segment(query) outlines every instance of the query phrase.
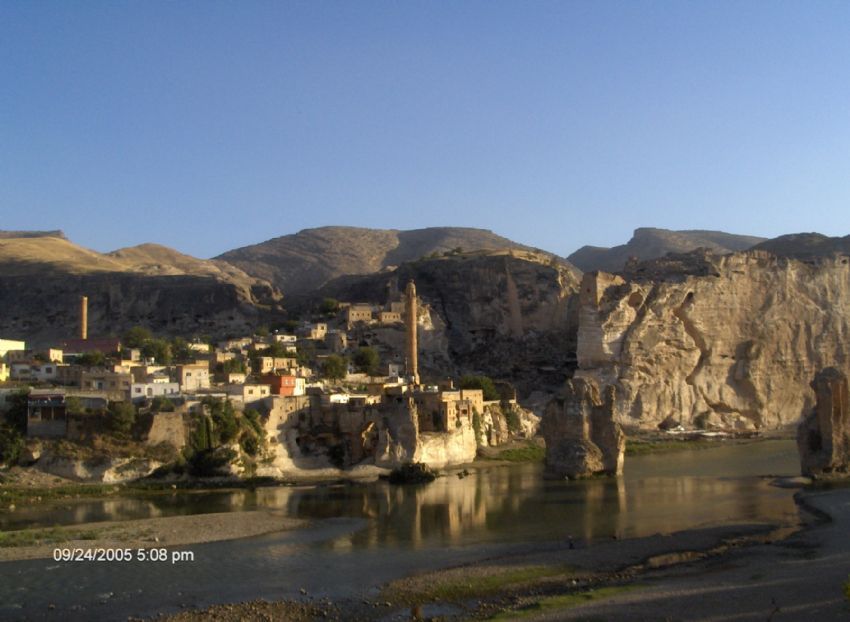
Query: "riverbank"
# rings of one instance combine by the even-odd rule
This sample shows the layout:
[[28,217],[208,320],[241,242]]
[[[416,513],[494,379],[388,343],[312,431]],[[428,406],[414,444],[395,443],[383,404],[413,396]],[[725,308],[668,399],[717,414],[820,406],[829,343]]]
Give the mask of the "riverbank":
[[[323,612],[312,619],[322,618],[369,621],[387,619],[492,620],[636,620],[659,619],[710,620],[726,619],[755,620],[845,619],[850,613],[850,605],[845,594],[850,562],[850,487],[799,491],[796,499],[804,510],[805,524],[796,530],[763,524],[721,526],[640,538],[593,543],[568,540],[543,549],[531,547],[503,556],[399,579],[386,584],[374,598],[355,602],[313,602]],[[259,604],[255,602],[229,605],[225,619],[238,619]],[[207,619],[205,610],[182,612],[178,618],[164,618],[184,621]]]
[[249,537],[304,527],[306,521],[289,518],[279,511],[263,510],[254,511],[210,513],[128,520],[87,523],[64,527],[53,527],[12,531],[0,533],[0,561],[53,558],[55,548],[70,549],[79,548],[84,550],[101,549],[145,549],[181,546]]

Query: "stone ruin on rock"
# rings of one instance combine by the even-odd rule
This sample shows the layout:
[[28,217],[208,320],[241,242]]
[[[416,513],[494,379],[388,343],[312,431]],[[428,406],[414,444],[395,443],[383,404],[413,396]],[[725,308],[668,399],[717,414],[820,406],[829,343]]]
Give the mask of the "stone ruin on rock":
[[625,436],[620,426],[613,420],[614,387],[607,387],[602,398],[595,382],[584,378],[576,378],[567,382],[561,394],[550,402],[545,412],[541,427],[546,443],[546,467],[549,474],[574,479],[588,477],[599,474],[618,475],[622,473],[625,447]]
[[847,477],[850,464],[850,404],[848,404],[848,382],[847,375],[832,366],[817,373],[811,385],[816,395],[816,404],[812,411],[802,419],[798,428],[797,441],[800,457],[802,474],[814,478],[836,476]]

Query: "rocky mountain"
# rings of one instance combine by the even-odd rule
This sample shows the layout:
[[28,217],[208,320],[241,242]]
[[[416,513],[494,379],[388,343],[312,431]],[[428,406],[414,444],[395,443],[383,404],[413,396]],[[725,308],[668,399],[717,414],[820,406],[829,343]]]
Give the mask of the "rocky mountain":
[[809,259],[817,257],[825,257],[837,253],[850,253],[850,236],[840,237],[830,237],[817,233],[800,233],[780,236],[760,243],[752,248],[767,251],[779,256],[803,259]]
[[77,309],[79,296],[89,296],[89,322],[91,335],[118,334],[139,323],[164,334],[193,334],[243,330],[280,306],[280,293],[266,282],[248,275],[227,263],[195,259],[162,246],[144,245],[103,254],[78,246],[60,235],[26,235],[0,237],[0,333],[9,338],[21,338],[40,343],[76,335],[78,322]]
[[303,230],[295,234],[278,237],[261,243],[232,250],[217,257],[243,270],[250,275],[266,280],[280,289],[288,296],[315,290],[332,279],[344,275],[373,273],[430,255],[461,249],[465,251],[488,249],[529,249],[524,246],[483,229],[448,227],[429,228],[405,231],[331,226]]
[[684,253],[700,248],[707,248],[717,254],[726,254],[747,249],[766,240],[759,237],[733,234],[717,231],[688,230],[680,231],[652,228],[637,228],[628,243],[611,248],[588,246],[583,247],[568,256],[568,260],[582,271],[602,270],[609,272],[620,272],[630,258],[635,257],[640,260],[662,257],[669,253]]
[[340,277],[302,301],[304,305],[328,297],[353,302],[384,302],[401,299],[401,293],[409,280],[415,280],[418,295],[428,312],[420,321],[421,367],[432,374],[482,373],[513,382],[524,396],[538,389],[550,390],[561,385],[574,368],[579,272],[565,261],[534,251],[509,250],[468,253],[407,262],[395,269],[369,275]]
[[695,251],[688,260],[678,256],[644,263],[624,278],[610,274],[585,274],[581,286],[576,377],[594,381],[602,393],[614,388],[614,416],[623,425],[652,428],[662,423],[706,428],[767,429],[791,425],[814,406],[815,396],[810,384],[817,370],[832,366],[846,368],[850,355],[850,257],[846,254],[802,261],[756,250],[721,256]]

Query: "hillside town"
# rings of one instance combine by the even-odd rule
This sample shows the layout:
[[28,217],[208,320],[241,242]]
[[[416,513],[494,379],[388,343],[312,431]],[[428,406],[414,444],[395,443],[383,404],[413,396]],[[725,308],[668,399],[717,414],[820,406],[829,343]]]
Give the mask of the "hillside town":
[[25,341],[0,338],[0,406],[11,426],[4,429],[4,459],[15,457],[20,464],[33,464],[61,476],[115,482],[169,469],[194,475],[326,476],[340,470],[396,467],[415,462],[438,468],[473,461],[479,446],[500,445],[515,437],[530,437],[537,432],[537,417],[518,406],[513,388],[483,376],[465,376],[459,379],[420,377],[418,327],[428,319],[411,280],[404,292],[381,305],[325,299],[312,318],[290,326],[292,331],[270,331],[262,326],[252,334],[210,343],[197,339],[161,339],[139,326],[120,337],[102,337],[109,327],[98,327],[90,334],[87,297],[79,300],[79,334],[43,348],[31,349]]

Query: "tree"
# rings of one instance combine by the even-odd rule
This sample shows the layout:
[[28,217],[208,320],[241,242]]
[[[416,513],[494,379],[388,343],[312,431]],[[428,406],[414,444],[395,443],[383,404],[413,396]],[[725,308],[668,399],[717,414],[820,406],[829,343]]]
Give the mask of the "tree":
[[273,341],[263,352],[263,355],[273,357],[283,357],[287,355],[286,347],[281,343],[277,341]]
[[124,434],[129,433],[136,421],[136,410],[132,403],[128,402],[113,402],[109,404],[108,410],[110,415],[109,422],[110,429],[117,433]]
[[340,355],[332,354],[327,357],[324,362],[322,367],[323,375],[327,378],[333,380],[339,380],[344,379],[347,373],[347,360]]
[[152,412],[175,412],[175,406],[173,402],[168,398],[163,396],[156,396],[152,399],[150,408]]
[[192,353],[186,340],[180,337],[175,337],[171,342],[170,346],[173,359],[183,362],[190,360],[192,357]]
[[484,401],[500,400],[500,395],[491,378],[487,376],[465,375],[460,379],[460,387],[463,389],[482,389]]
[[21,434],[25,434],[27,427],[28,395],[28,390],[24,389],[7,396],[6,401],[7,406],[4,418],[6,423],[13,429]]
[[319,308],[320,312],[326,316],[333,315],[338,312],[339,308],[339,303],[336,299],[328,297],[323,300]]
[[303,341],[297,345],[296,354],[296,358],[299,365],[304,366],[310,365],[315,356],[315,344],[311,341]]
[[154,358],[158,364],[167,365],[171,363],[173,358],[172,354],[171,345],[165,339],[149,339],[142,347],[142,353],[145,358]]
[[135,326],[126,333],[124,337],[124,345],[130,348],[141,348],[148,340],[152,339],[152,333],[147,329],[140,326]]
[[380,358],[378,353],[374,348],[366,346],[358,348],[353,355],[352,360],[357,370],[368,375],[373,376],[378,374],[380,362]]
[[0,464],[12,465],[16,463],[25,445],[22,435],[15,429],[8,425],[0,425]]
[[93,352],[88,352],[81,355],[76,359],[77,364],[88,367],[101,367],[105,366],[106,358],[102,352],[98,351],[91,351]]
[[82,414],[85,410],[83,405],[81,401],[78,397],[74,396],[68,396],[65,401],[65,409],[67,414],[74,415],[78,415]]

